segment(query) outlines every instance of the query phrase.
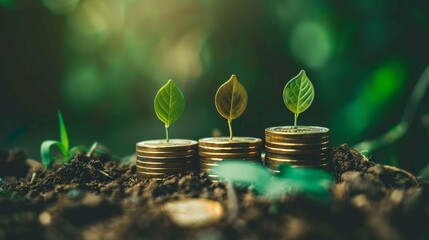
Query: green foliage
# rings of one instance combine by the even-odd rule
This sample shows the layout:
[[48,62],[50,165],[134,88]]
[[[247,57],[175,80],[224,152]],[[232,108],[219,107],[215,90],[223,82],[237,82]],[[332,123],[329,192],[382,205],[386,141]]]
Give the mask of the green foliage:
[[62,148],[59,149],[62,151],[63,156],[67,156],[67,155],[69,151],[69,141],[67,132],[63,118],[60,112],[58,111],[59,126],[60,132],[60,141]]
[[[51,167],[54,161],[57,161],[61,163],[67,163],[74,157],[77,152],[87,151],[88,149],[81,146],[75,146],[70,149],[68,136],[65,124],[62,115],[58,110],[59,129],[60,133],[60,141],[50,140],[43,141],[41,145],[41,156],[43,165],[47,168]],[[55,155],[52,151],[53,147],[55,147],[59,150],[59,154]],[[95,143],[94,142],[93,147]]]
[[285,104],[288,109],[294,113],[294,127],[297,128],[297,121],[298,115],[306,110],[311,104],[314,98],[314,88],[311,82],[304,71],[302,69],[299,74],[290,80],[286,85],[283,91],[283,99]]
[[229,80],[220,86],[216,93],[215,98],[215,104],[216,108],[220,115],[227,119],[229,128],[230,136],[231,141],[233,137],[231,122],[235,119],[242,115],[245,110],[247,106],[248,98],[247,92],[243,85],[239,82],[235,75],[232,75]]
[[[58,110],[58,115],[60,135],[60,141],[51,140],[47,140],[41,143],[41,153],[42,161],[43,165],[47,168],[51,167],[53,163],[53,161],[58,161],[64,163],[68,162],[70,159],[68,155],[69,151],[69,143],[68,136],[63,118],[60,112]],[[51,150],[52,150],[53,145],[54,146],[58,148],[60,152],[60,156],[54,156]]]
[[184,111],[185,105],[185,99],[183,94],[178,87],[174,84],[172,80],[169,80],[164,86],[160,88],[155,97],[154,104],[155,113],[160,120],[165,124],[166,136],[166,141],[169,142],[168,130],[169,126],[174,122],[180,118]]
[[222,179],[233,182],[234,184],[247,185],[253,185],[258,193],[268,197],[274,200],[284,195],[291,194],[303,194],[317,199],[323,201],[329,200],[331,196],[331,192],[330,191],[333,180],[331,175],[325,171],[316,169],[295,168],[285,164],[279,166],[280,174],[277,176],[272,175],[266,167],[257,164],[241,161],[224,161],[220,165],[212,170],[213,174],[217,175]]

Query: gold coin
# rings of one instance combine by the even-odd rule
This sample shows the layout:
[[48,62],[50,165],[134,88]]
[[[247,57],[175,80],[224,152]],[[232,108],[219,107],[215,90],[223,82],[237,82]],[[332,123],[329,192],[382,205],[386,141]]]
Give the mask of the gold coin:
[[294,134],[282,134],[271,132],[267,132],[267,130],[265,133],[265,137],[268,138],[288,141],[289,140],[303,140],[305,139],[309,141],[314,141],[318,140],[329,139],[329,134],[304,134],[300,133]]
[[170,173],[178,173],[188,171],[194,169],[190,167],[176,168],[151,168],[139,166],[137,166],[137,170],[138,172],[155,173],[163,173],[161,174]]
[[293,136],[308,137],[321,136],[325,136],[329,134],[329,130],[328,128],[312,126],[299,126],[296,128],[293,126],[279,126],[275,127],[266,128],[264,133],[268,134],[280,136]]
[[329,147],[329,141],[320,142],[314,143],[298,143],[294,142],[290,143],[278,142],[268,142],[268,140],[265,144],[265,146],[276,148],[296,149],[296,150],[300,149],[304,150],[311,149],[319,149],[325,147]]
[[200,168],[207,169],[211,169],[215,167],[220,166],[215,164],[212,165],[202,164],[200,162],[199,167]]
[[148,151],[136,150],[136,154],[138,155],[147,156],[152,157],[150,156],[162,157],[166,157],[173,156],[180,157],[192,155],[196,155],[198,151],[196,149],[192,150],[187,150],[181,151],[177,150],[171,151],[163,151],[165,152],[159,151]]
[[276,163],[280,164],[281,163],[287,163],[292,164],[301,162],[301,160],[291,159],[283,159],[275,160],[271,158],[267,157],[265,159],[265,164]]
[[266,140],[265,145],[276,145],[282,147],[304,148],[309,147],[314,147],[324,145],[329,145],[329,139],[315,140],[305,140],[301,139],[283,140],[271,140],[267,137]]
[[136,153],[137,157],[143,158],[154,159],[171,159],[169,160],[178,159],[184,159],[195,158],[197,157],[197,153],[188,155],[172,155],[166,156],[168,155],[163,156],[151,155],[145,155],[140,153]]
[[254,161],[257,162],[261,161],[261,156],[254,156],[256,157],[242,158],[235,159],[231,159],[225,158],[227,159],[222,158],[204,157],[199,157],[199,159],[200,161],[215,162],[227,161],[234,160]]
[[206,147],[212,147],[229,148],[250,147],[261,146],[262,144],[262,140],[258,138],[246,137],[235,137],[231,140],[227,137],[214,137],[210,138],[203,138],[199,140],[199,146]]
[[224,159],[229,158],[227,159],[244,158],[251,158],[260,156],[261,153],[258,151],[254,152],[238,153],[225,153],[209,152],[205,152],[199,151],[199,156],[202,157],[222,158]]
[[289,164],[295,166],[320,166],[328,163],[326,162],[328,161],[324,161],[308,162],[281,162],[266,160],[265,165],[268,166],[274,166],[276,167],[282,164]]
[[200,157],[199,162],[199,163],[208,164],[219,164],[223,162],[234,161],[242,161],[255,163],[259,163],[262,161],[259,159],[237,159],[231,160],[227,159],[219,161],[215,161],[207,160],[203,158],[202,160]]
[[150,157],[137,155],[136,158],[141,161],[156,162],[176,162],[187,161],[191,160],[196,159],[196,156],[192,155],[193,156],[183,157],[173,157],[175,156],[169,157]]
[[198,199],[188,199],[165,203],[162,207],[162,210],[165,211],[176,224],[182,227],[198,227],[207,226],[215,223],[221,220],[224,215],[224,210],[222,204],[219,202],[200,198]]
[[324,147],[319,149],[312,149],[300,150],[281,148],[276,148],[265,146],[265,149],[267,153],[271,153],[289,155],[307,155],[318,154],[327,153],[328,149],[328,147]]
[[262,144],[261,146],[255,147],[246,147],[232,148],[220,147],[209,147],[199,146],[199,151],[208,152],[221,152],[236,153],[240,153],[251,152],[260,151],[261,147],[262,149]]
[[137,174],[141,176],[156,177],[161,177],[168,176],[168,174],[162,173],[154,173],[139,171],[137,171]]
[[308,136],[303,134],[295,135],[277,135],[269,133],[265,133],[265,141],[268,142],[282,142],[291,143],[295,142],[302,143],[312,142],[314,143],[326,141],[329,141],[329,135],[312,135]]
[[211,167],[209,168],[219,166],[219,164],[217,163],[210,163],[200,162],[200,167]]
[[143,141],[136,144],[136,150],[140,151],[144,151],[146,150],[151,151],[155,151],[166,152],[178,150],[184,150],[182,151],[196,149],[199,143],[193,140],[181,139],[171,139],[167,143],[165,139],[161,139],[163,140],[157,139],[159,140],[153,140]]
[[300,165],[304,166],[307,165],[316,166],[327,163],[327,161],[323,161],[307,162],[283,162],[268,160],[266,160],[264,164],[267,166],[277,166],[283,164],[296,165]]
[[204,172],[209,174],[213,174],[213,168],[207,168],[201,167],[200,169],[199,167],[199,172]]
[[137,160],[136,165],[139,166],[146,167],[150,167],[173,168],[177,168],[190,166],[195,165],[195,162],[191,161],[177,162],[171,162],[167,163],[161,162],[149,162],[141,161]]
[[290,167],[299,168],[324,168],[328,166],[328,163],[327,162],[323,163],[314,165],[293,165]]
[[288,155],[282,155],[267,153],[264,160],[269,159],[273,161],[286,162],[291,162],[295,161],[299,162],[303,161],[308,162],[312,162],[317,161],[324,160],[327,158],[325,154],[313,155],[296,155],[292,156]]
[[175,175],[178,174],[191,172],[192,171],[188,169],[184,169],[184,170],[172,172],[162,172],[146,171],[141,170],[137,171],[137,173],[143,176],[158,177],[162,177],[171,175]]

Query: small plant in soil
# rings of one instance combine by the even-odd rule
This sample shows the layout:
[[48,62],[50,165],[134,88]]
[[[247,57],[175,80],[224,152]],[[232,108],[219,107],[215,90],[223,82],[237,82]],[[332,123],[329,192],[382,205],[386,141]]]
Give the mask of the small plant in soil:
[[226,119],[227,119],[228,123],[230,140],[233,140],[232,121],[237,118],[240,117],[245,110],[247,105],[248,97],[247,92],[243,85],[238,81],[236,76],[232,75],[228,81],[221,85],[217,92],[215,96],[215,102],[216,108],[220,115]]
[[220,161],[231,159],[240,159],[244,161],[261,162],[261,154],[262,140],[258,138],[233,136],[232,123],[233,120],[241,116],[247,107],[248,96],[244,87],[237,79],[236,75],[231,75],[228,81],[227,81],[220,86],[215,95],[215,106],[220,115],[228,121],[229,133],[229,137],[219,137],[203,138],[199,140],[200,171],[209,171],[213,166],[217,166]]
[[314,97],[314,88],[305,71],[301,70],[298,75],[292,78],[286,85],[283,91],[283,99],[287,108],[294,113],[294,126],[284,126],[272,127],[265,129],[266,150],[265,163],[272,171],[278,172],[278,166],[283,163],[287,163],[302,167],[325,168],[328,166],[327,160],[329,145],[329,129],[321,127],[309,126],[298,126],[298,116],[306,110],[312,104]]
[[157,116],[165,125],[165,131],[166,135],[165,139],[149,140],[143,141],[136,143],[136,159],[137,175],[143,179],[151,178],[161,180],[170,175],[182,173],[192,170],[196,155],[198,151],[198,144],[195,140],[181,139],[170,139],[169,134],[169,129],[170,125],[180,118],[184,111],[185,105],[185,99],[183,94],[180,89],[176,86],[172,80],[168,80],[166,84],[160,88],[155,97],[154,104],[154,109]]
[[[51,167],[54,161],[62,163],[68,163],[74,156],[78,151],[88,151],[88,149],[81,146],[77,146],[70,148],[69,145],[69,140],[66,128],[61,112],[58,111],[58,116],[60,135],[60,141],[52,140],[47,140],[41,143],[41,156],[43,165],[47,168]],[[58,148],[59,152],[54,154],[52,150],[53,145]],[[94,142],[90,148],[93,152],[97,145],[97,142]]]
[[172,80],[169,80],[164,86],[160,88],[155,97],[154,104],[155,112],[157,116],[165,125],[166,138],[166,142],[169,142],[169,134],[168,130],[171,124],[180,118],[184,111],[185,105],[185,99],[183,94],[179,88],[174,84]]
[[299,74],[290,80],[286,85],[283,92],[283,99],[285,104],[288,109],[294,113],[294,128],[297,129],[297,122],[299,114],[305,111],[310,106],[313,101],[314,97],[314,89],[313,85],[307,76],[304,70],[301,70]]

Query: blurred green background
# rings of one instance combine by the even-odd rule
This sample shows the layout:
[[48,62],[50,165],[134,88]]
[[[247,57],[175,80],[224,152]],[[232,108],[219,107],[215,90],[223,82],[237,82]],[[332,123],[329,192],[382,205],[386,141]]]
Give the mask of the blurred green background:
[[[352,146],[362,141],[380,136],[396,125],[400,120],[415,84],[429,62],[429,1],[367,0],[344,1],[340,0],[150,0],[0,0],[0,143],[2,148],[25,147],[32,158],[39,159],[39,145],[45,139],[59,139],[56,112],[61,109],[68,128],[71,144],[90,144],[96,140],[109,147],[115,155],[123,156],[133,153],[137,141],[164,137],[164,127],[153,112],[153,100],[157,90],[171,77],[183,91],[187,101],[184,116],[170,127],[170,137],[195,139],[211,136],[215,130],[228,135],[227,122],[215,112],[214,95],[218,87],[234,73],[247,89],[249,96],[248,108],[243,116],[233,122],[235,135],[262,137],[266,127],[293,124],[293,114],[288,111],[282,102],[282,90],[286,82],[302,69],[306,70],[316,89],[316,96],[312,106],[298,118],[300,124],[330,127],[332,145],[347,143]],[[402,138],[386,146],[378,147],[368,154],[374,161],[397,165],[416,173],[428,162],[429,132],[429,99],[426,91],[421,102],[415,103],[416,113]]]

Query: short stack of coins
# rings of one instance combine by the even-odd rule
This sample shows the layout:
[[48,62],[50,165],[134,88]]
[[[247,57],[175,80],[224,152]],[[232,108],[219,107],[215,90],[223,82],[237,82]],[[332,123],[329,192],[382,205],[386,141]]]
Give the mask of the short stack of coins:
[[193,171],[195,169],[198,155],[198,144],[195,140],[176,139],[172,139],[167,142],[164,140],[155,140],[143,141],[136,144],[136,161],[137,173],[140,178],[154,178],[159,180],[171,175]]
[[262,140],[258,138],[246,137],[235,137],[231,140],[230,138],[226,137],[215,137],[211,138],[204,138],[199,140],[199,157],[200,171],[208,173],[210,177],[215,178],[218,176],[210,175],[210,170],[214,167],[218,166],[222,161],[233,160],[240,160],[258,163],[261,163],[261,156]]
[[273,172],[278,172],[277,167],[282,163],[290,164],[295,167],[305,167],[326,169],[327,165],[327,159],[329,144],[329,129],[321,127],[316,127],[310,126],[294,128],[293,126],[282,126],[278,127],[273,127],[265,129],[265,149],[266,153],[264,163]]

